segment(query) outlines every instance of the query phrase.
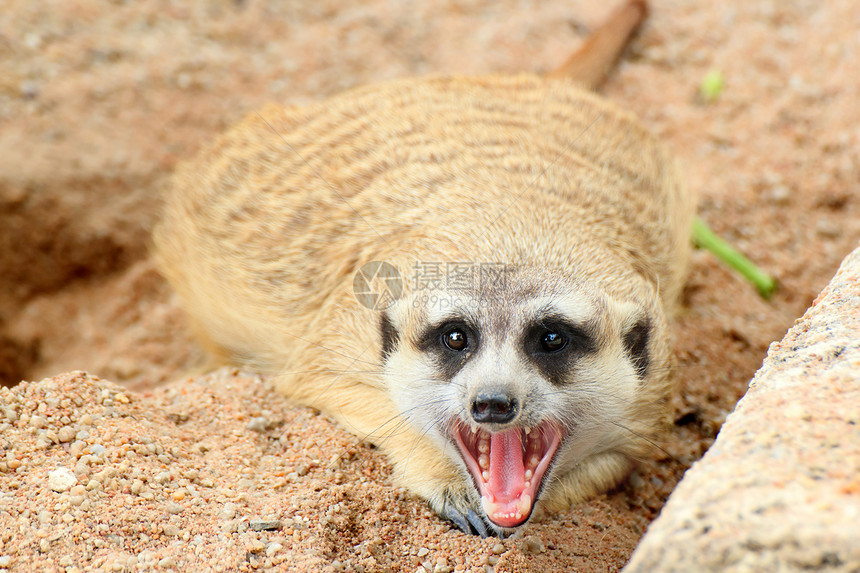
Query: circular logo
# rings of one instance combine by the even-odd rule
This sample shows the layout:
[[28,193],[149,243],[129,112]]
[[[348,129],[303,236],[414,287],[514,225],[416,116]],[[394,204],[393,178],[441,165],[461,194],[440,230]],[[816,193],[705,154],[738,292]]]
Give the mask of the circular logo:
[[403,288],[403,281],[397,268],[389,263],[378,261],[372,261],[365,264],[356,272],[353,282],[354,295],[359,303],[369,309],[377,311],[386,309],[390,306],[401,296]]

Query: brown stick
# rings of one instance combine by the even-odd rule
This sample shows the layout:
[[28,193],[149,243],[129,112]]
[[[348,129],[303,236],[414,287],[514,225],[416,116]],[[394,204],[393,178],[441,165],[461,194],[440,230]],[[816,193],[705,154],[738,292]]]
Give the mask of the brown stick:
[[602,85],[637,29],[647,16],[648,8],[646,0],[628,0],[591,34],[580,49],[576,52],[563,64],[545,75],[552,78],[570,78],[594,90]]

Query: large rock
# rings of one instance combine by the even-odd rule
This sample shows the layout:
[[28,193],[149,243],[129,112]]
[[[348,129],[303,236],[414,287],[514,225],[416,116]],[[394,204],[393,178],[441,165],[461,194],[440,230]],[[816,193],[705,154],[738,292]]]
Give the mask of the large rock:
[[757,372],[745,396],[727,420],[713,447],[687,474],[638,547],[624,571],[628,573],[662,571],[860,571],[860,248],[846,258],[834,279],[779,343],[772,344],[762,368]]

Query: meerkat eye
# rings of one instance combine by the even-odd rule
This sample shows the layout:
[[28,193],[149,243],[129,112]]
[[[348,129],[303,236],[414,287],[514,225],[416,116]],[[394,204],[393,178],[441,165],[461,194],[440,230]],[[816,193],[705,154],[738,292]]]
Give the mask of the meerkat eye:
[[556,352],[561,350],[566,346],[568,341],[565,336],[557,332],[545,332],[541,338],[540,343],[541,349],[545,352]]
[[442,342],[448,349],[459,352],[464,350],[468,345],[468,338],[466,334],[463,330],[455,328],[446,332],[442,335]]

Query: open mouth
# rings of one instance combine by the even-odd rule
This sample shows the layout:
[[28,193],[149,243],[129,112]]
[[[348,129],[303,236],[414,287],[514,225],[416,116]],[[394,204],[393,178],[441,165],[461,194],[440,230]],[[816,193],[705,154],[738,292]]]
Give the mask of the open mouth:
[[482,506],[488,518],[498,527],[516,527],[525,522],[531,514],[540,485],[561,440],[561,433],[547,421],[533,428],[516,428],[494,433],[459,423],[455,424],[451,434],[474,478],[482,498]]

